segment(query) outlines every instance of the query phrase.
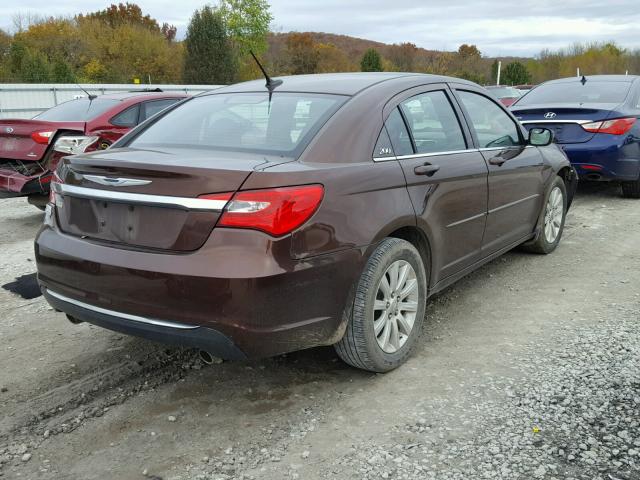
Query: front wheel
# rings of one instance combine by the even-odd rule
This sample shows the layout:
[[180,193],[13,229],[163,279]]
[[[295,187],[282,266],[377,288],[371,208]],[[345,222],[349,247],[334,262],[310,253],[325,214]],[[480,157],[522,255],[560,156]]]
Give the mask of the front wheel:
[[640,178],[639,180],[622,182],[622,193],[623,197],[628,198],[640,198]]
[[381,242],[369,259],[357,284],[353,303],[347,306],[345,313],[347,317],[347,328],[343,337],[335,346],[338,355],[347,363],[355,367],[375,372],[386,372],[396,368],[407,360],[421,335],[425,310],[427,291],[427,272],[421,256],[412,244],[404,240],[393,238],[387,238]]
[[555,177],[548,189],[545,197],[544,210],[540,227],[540,231],[536,239],[532,242],[523,246],[524,249],[531,252],[543,254],[548,254],[554,251],[557,247],[561,239],[564,227],[567,209],[567,195],[565,183],[560,177]]

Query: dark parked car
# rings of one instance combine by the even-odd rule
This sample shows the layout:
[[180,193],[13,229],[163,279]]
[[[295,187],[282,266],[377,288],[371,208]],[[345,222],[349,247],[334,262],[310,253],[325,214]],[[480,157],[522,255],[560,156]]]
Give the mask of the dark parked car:
[[512,107],[512,111],[527,128],[546,127],[554,131],[556,142],[561,145],[581,177],[588,180],[621,181],[623,196],[640,199],[640,121],[640,76],[609,75],[605,76],[574,77],[547,82],[532,90]]
[[0,198],[28,196],[31,203],[44,208],[53,171],[62,156],[107,148],[132,128],[161,110],[185,97],[186,94],[155,92],[135,92],[105,95],[90,99],[82,98],[60,104],[30,119],[0,119]]
[[508,86],[486,86],[485,88],[506,107],[510,106],[520,98],[522,94],[517,88]]
[[466,81],[432,75],[364,73],[284,77],[280,86],[256,81],[229,86],[169,108],[105,151],[63,158],[52,186],[52,200],[35,244],[40,286],[48,302],[76,322],[85,321],[118,331],[195,348],[228,359],[273,355],[321,345],[334,345],[340,357],[355,367],[381,372],[397,367],[410,355],[420,337],[427,298],[485,263],[522,244],[534,252],[551,253],[558,245],[577,179],[565,155],[552,142],[550,130],[527,130],[481,87]]

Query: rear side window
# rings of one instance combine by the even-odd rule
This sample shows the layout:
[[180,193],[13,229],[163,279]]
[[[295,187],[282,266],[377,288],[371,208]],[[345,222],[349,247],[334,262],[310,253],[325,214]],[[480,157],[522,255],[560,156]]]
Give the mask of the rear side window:
[[392,144],[395,155],[399,156],[415,154],[414,152],[410,136],[402,116],[396,107],[390,114],[386,122],[386,129]]
[[128,127],[133,127],[138,124],[139,112],[140,106],[137,104],[133,106],[128,108],[114,117],[110,121],[114,126]]
[[174,99],[167,99],[157,100],[145,102],[142,106],[142,113],[140,121],[143,121],[153,116],[173,104],[180,100],[178,97]]
[[99,97],[91,101],[86,98],[69,101],[56,106],[34,117],[34,119],[45,121],[74,121],[83,122],[92,120],[120,103],[118,100],[108,99],[102,99]]
[[478,140],[480,148],[504,147],[520,145],[520,141],[519,130],[514,121],[497,105],[492,101],[481,95],[466,91],[458,91],[459,96],[467,112]]
[[441,91],[433,91],[418,95],[402,102],[400,106],[409,125],[415,145],[417,153],[431,153],[462,150],[466,149],[466,144],[460,124],[445,92]]
[[587,79],[587,81],[584,85],[579,81],[544,84],[531,90],[529,93],[517,102],[517,106],[522,106],[549,103],[614,103],[619,104],[623,102],[627,96],[632,82],[608,82],[591,80]]
[[344,102],[347,97],[335,95],[275,92],[270,100],[267,91],[263,93],[237,93],[208,95],[194,98],[168,113],[137,136],[130,145],[139,147],[152,146],[161,146],[257,152],[287,156],[297,156],[326,121]]

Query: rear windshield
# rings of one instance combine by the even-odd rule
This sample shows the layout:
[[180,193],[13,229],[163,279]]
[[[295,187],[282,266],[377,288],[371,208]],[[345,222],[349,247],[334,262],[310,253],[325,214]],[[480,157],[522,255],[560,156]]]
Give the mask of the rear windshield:
[[97,98],[92,101],[86,98],[66,102],[56,106],[34,117],[34,119],[46,121],[78,121],[83,122],[90,121],[120,103],[118,100]]
[[496,87],[494,88],[489,88],[490,93],[496,97],[500,99],[505,98],[518,98],[521,96],[520,92],[516,89],[511,87]]
[[530,91],[522,99],[517,102],[517,106],[552,103],[614,103],[618,104],[624,101],[631,85],[631,82],[606,82],[588,81],[583,86],[581,82],[562,83],[553,83],[540,86]]
[[287,156],[297,156],[326,121],[348,97],[333,95],[275,92],[270,100],[267,91],[258,93],[237,93],[208,95],[192,99],[163,116],[134,138],[129,145],[143,148],[153,146],[245,151]]

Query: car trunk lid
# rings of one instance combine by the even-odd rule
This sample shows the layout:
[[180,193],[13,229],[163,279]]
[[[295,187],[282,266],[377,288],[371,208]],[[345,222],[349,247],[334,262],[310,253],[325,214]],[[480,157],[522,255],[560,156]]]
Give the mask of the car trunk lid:
[[0,119],[0,159],[4,159],[24,161],[37,161],[42,160],[49,147],[49,143],[38,143],[32,138],[32,134],[39,132],[50,132],[49,140],[53,140],[56,134],[59,130],[84,132],[85,128],[85,122],[52,122],[36,120],[8,119]]
[[225,202],[197,198],[201,195],[237,191],[253,170],[285,160],[279,157],[266,160],[265,156],[234,152],[216,152],[192,149],[168,149],[154,150],[116,149],[83,156],[65,158],[60,172],[64,183],[55,189],[62,194],[56,196],[58,224],[63,232],[76,236],[120,246],[177,251],[194,251],[202,246],[215,226]]
[[519,107],[517,105],[510,109],[526,128],[541,127],[550,129],[554,132],[556,143],[562,144],[583,143],[592,139],[595,133],[584,130],[581,125],[587,123],[604,120],[610,117],[617,104],[604,104],[590,105],[578,104],[548,105],[535,105]]

